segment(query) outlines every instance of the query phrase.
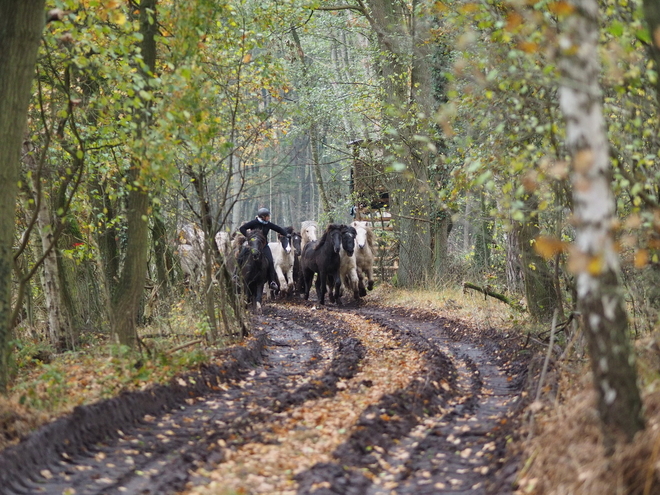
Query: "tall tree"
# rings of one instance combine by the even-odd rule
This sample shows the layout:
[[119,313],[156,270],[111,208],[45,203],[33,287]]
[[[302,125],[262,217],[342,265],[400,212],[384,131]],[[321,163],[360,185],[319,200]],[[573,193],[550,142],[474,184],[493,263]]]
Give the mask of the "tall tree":
[[588,343],[595,387],[598,393],[598,409],[602,422],[604,434],[609,444],[619,436],[630,441],[636,433],[644,428],[642,413],[642,403],[637,385],[637,375],[628,333],[628,320],[623,296],[619,282],[619,259],[614,245],[613,228],[615,217],[615,204],[611,182],[612,175],[608,143],[601,106],[599,47],[599,13],[597,0],[573,0],[574,11],[568,16],[566,31],[559,40],[560,56],[560,67],[564,80],[559,91],[560,105],[566,119],[566,146],[571,156],[571,161],[576,238],[570,264],[577,277],[578,302]]
[[[149,228],[147,218],[150,203],[149,193],[143,168],[146,157],[137,155],[132,158],[132,163],[128,173],[128,181],[129,189],[127,201],[127,245],[123,267],[118,285],[112,300],[112,321],[113,331],[122,344],[133,347],[136,341],[136,319],[143,292],[147,268]],[[146,88],[149,88],[149,81],[153,76],[156,60],[156,35],[159,27],[156,18],[157,0],[141,0],[139,7],[140,31],[142,35],[141,51],[143,62],[142,72]],[[147,138],[146,133],[151,121],[149,101],[143,97],[142,110],[137,117],[139,137],[138,141],[142,143],[141,151],[145,152]]]
[[385,109],[385,124],[391,136],[386,144],[391,165],[402,173],[393,176],[390,186],[397,223],[400,233],[398,282],[403,286],[413,286],[424,282],[433,263],[431,217],[433,211],[431,190],[429,186],[429,169],[433,159],[430,146],[419,137],[430,134],[429,118],[437,105],[433,97],[430,44],[430,23],[426,15],[421,15],[421,4],[414,0],[411,5],[393,0],[368,0],[364,3],[359,2],[375,33],[382,54],[380,59]]
[[0,96],[0,167],[0,391],[5,391],[7,385],[12,323],[12,288],[14,224],[20,152],[26,126],[27,111],[31,92],[31,82],[34,76],[37,52],[44,22],[44,0],[7,0],[0,3]]

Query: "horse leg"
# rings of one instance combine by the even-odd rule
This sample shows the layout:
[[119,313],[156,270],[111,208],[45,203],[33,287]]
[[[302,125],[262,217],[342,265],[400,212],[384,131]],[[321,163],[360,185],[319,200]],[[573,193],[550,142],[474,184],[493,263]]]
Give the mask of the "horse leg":
[[310,290],[311,292],[311,287],[312,281],[314,274],[311,270],[305,269],[304,273],[303,274],[303,281],[304,299],[308,301]]
[[373,290],[374,285],[373,274],[373,268],[369,268],[368,271],[368,283],[367,287],[369,291]]
[[358,267],[357,271],[358,281],[358,290],[359,296],[363,297],[367,295],[367,291],[364,282],[365,275],[362,269]]
[[325,272],[320,272],[317,277],[316,286],[317,296],[319,300],[319,304],[324,305],[325,301],[326,283],[326,276]]
[[258,283],[256,286],[256,291],[254,299],[255,299],[255,313],[257,314],[261,314],[262,302],[262,298],[264,287],[264,283]]
[[342,306],[341,295],[342,294],[341,287],[341,278],[339,274],[337,274],[337,275],[333,277],[334,281],[334,283],[335,301],[338,306]]
[[288,294],[289,296],[293,295],[294,291],[294,286],[293,265],[292,263],[289,269],[286,274],[286,276],[288,284]]
[[359,281],[357,271],[352,269],[347,275],[347,287],[350,287],[353,293],[354,300],[359,300],[360,295],[359,292]]
[[281,292],[286,292],[288,289],[288,285],[284,274],[280,266],[277,266],[275,269],[276,275],[279,282],[280,293]]
[[328,275],[327,280],[326,288],[327,290],[329,300],[332,304],[336,302],[334,282],[334,279],[332,275]]

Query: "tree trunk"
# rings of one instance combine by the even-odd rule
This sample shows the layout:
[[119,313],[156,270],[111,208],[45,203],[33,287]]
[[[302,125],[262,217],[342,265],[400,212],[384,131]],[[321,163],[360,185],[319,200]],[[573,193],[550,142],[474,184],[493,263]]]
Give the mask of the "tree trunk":
[[622,437],[629,441],[643,428],[642,403],[637,385],[637,373],[629,337],[628,321],[619,279],[619,259],[615,249],[612,228],[615,218],[615,201],[611,187],[611,165],[600,99],[601,91],[599,85],[600,68],[598,48],[599,31],[598,18],[598,4],[596,0],[574,0],[575,11],[568,19],[566,32],[560,42],[561,57],[559,63],[564,82],[559,89],[560,105],[566,119],[566,146],[571,156],[574,214],[576,237],[570,262],[577,279],[578,302],[590,354],[594,385],[598,393],[598,409],[607,445],[611,446],[615,438]]
[[512,221],[512,226],[511,231],[507,233],[506,242],[506,271],[507,287],[510,293],[522,294],[524,286],[524,281],[520,243],[520,223]]
[[[66,314],[63,310],[60,297],[61,291],[56,249],[50,247],[53,242],[53,225],[49,211],[49,202],[47,198],[42,198],[39,204],[39,209],[37,213],[37,228],[40,236],[42,251],[46,255],[43,262],[42,285],[48,318],[48,335],[50,343],[54,348],[60,350],[63,346],[63,339],[68,333],[68,323],[65,318]],[[40,193],[36,190],[35,195]],[[41,180],[38,176],[36,180]]]
[[528,311],[533,318],[538,321],[548,321],[552,318],[555,308],[559,307],[553,276],[545,259],[537,253],[534,247],[534,240],[540,236],[539,220],[536,213],[538,208],[538,200],[533,194],[525,199],[526,220],[519,226],[518,232],[523,274],[523,278]]
[[312,124],[309,131],[310,137],[310,143],[312,162],[321,201],[322,208],[324,213],[329,216],[328,219],[329,223],[333,223],[332,212],[331,206],[326,193],[326,190],[320,165],[318,128],[316,124]]
[[446,268],[448,257],[448,238],[453,226],[451,215],[447,212],[441,212],[432,224],[434,267],[434,272],[437,280],[441,281],[443,277],[447,272]]
[[20,152],[26,126],[27,112],[31,91],[31,82],[34,76],[37,53],[44,22],[44,0],[6,0],[0,3],[0,86],[0,298],[0,392],[6,391],[9,369],[10,343],[12,339],[12,298],[11,294],[13,265],[14,224],[19,168]]
[[116,291],[116,287],[118,282],[120,269],[120,256],[117,242],[118,232],[113,221],[116,217],[115,208],[106,191],[106,188],[96,173],[93,173],[91,179],[92,188],[99,192],[96,194],[92,195],[91,202],[95,212],[98,216],[100,223],[96,236],[96,240],[100,254],[100,258],[103,266],[104,278],[108,285],[107,289],[109,294],[114,295]]
[[[651,42],[648,46],[650,57],[655,61],[655,69],[657,73],[660,73],[660,3],[655,0],[644,0],[643,2],[645,18],[651,38]],[[660,106],[660,77],[656,77],[655,85],[656,93],[656,98]]]
[[[414,139],[415,135],[428,132],[409,123],[411,119],[423,121],[435,108],[430,68],[428,34],[429,24],[421,17],[412,16],[399,2],[392,0],[368,0],[370,10],[368,19],[377,37],[380,49],[388,55],[382,58],[380,67],[387,111],[384,120],[390,129],[398,132],[398,137],[388,138],[384,145],[390,160],[403,166],[402,173],[394,175],[389,182],[388,187],[393,199],[392,205],[399,234],[399,267],[396,280],[401,287],[420,285],[427,280],[434,261],[432,249],[430,221],[431,207],[431,192],[429,186],[429,171],[430,157],[428,148]],[[402,76],[410,73],[409,79]]]
[[156,272],[159,291],[163,298],[168,298],[170,290],[170,286],[167,265],[168,252],[167,233],[166,226],[159,214],[153,214],[153,225],[152,240],[154,255],[154,261],[156,268]]
[[[119,342],[132,348],[136,342],[136,319],[144,288],[146,274],[149,244],[148,239],[149,228],[146,220],[150,204],[148,192],[140,173],[141,163],[140,157],[135,157],[128,173],[128,183],[130,188],[127,200],[127,240],[126,253],[120,279],[113,300],[112,325]],[[140,5],[140,29],[143,39],[141,45],[144,62],[149,70],[154,70],[156,58],[156,49],[155,36],[157,32],[156,10],[157,0],[141,0]],[[139,137],[144,138],[144,130],[149,124],[148,109],[140,119],[139,127],[143,129]],[[148,86],[149,74],[145,72],[144,77]],[[144,101],[145,108],[149,108],[148,102]]]

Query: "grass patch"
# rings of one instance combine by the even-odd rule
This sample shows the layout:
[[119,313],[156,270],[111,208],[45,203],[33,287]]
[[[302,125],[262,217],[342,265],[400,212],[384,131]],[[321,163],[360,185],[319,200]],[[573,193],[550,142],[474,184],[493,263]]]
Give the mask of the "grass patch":
[[206,325],[200,319],[200,313],[182,303],[172,308],[170,317],[154,321],[151,325],[138,329],[141,345],[135,351],[113,343],[106,334],[87,334],[78,351],[54,354],[49,346],[33,339],[18,341],[14,355],[16,374],[5,397],[0,397],[0,450],[15,443],[35,429],[52,420],[73,410],[76,406],[88,404],[115,396],[122,392],[143,389],[153,384],[169,382],[174,376],[196,369],[203,363],[212,361],[217,350],[225,346],[226,341],[210,348],[206,342]]

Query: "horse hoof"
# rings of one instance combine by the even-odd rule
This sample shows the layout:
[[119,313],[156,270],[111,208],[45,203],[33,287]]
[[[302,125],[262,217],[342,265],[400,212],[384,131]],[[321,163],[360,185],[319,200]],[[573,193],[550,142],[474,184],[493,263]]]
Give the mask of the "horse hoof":
[[368,284],[368,290],[373,290],[374,285],[373,281],[369,281]]

